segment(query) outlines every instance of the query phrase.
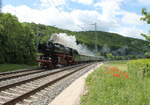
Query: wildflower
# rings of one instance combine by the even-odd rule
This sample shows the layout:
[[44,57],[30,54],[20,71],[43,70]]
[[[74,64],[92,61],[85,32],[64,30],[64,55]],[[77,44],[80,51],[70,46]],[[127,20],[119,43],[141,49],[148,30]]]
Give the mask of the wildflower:
[[127,77],[128,79],[128,75],[124,75],[126,79]]
[[128,78],[128,74],[127,73],[120,70],[116,67],[106,67],[106,70],[108,70],[104,73],[110,74],[114,77],[121,77]]
[[120,77],[120,74],[116,73],[115,74],[114,72],[113,77]]

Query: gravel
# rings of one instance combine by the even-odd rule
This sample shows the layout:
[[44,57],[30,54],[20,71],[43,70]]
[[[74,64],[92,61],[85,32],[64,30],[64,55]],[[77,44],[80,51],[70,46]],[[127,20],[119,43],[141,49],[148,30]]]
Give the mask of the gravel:
[[43,91],[38,92],[38,93],[43,95],[38,96],[36,94],[32,96],[37,98],[31,98],[31,97],[28,99],[33,101],[29,103],[25,103],[27,102],[25,101],[19,104],[24,105],[47,105],[59,94],[74,81],[81,76],[96,66],[96,64],[93,64],[93,65],[86,67],[86,68],[79,71],[70,76],[69,76],[66,78],[56,83],[51,86],[50,86],[44,90],[47,90],[43,92]]
[[[21,85],[18,87],[27,86],[26,90],[27,88],[27,90],[22,91],[22,88],[21,90],[16,87],[15,87],[12,89],[7,89],[4,91],[0,92],[2,98],[3,99],[2,95],[3,97],[4,95],[3,96],[3,92],[7,94],[6,96],[5,94],[5,96],[9,97],[9,95],[13,95],[11,96],[14,97],[14,98],[19,96],[36,88],[50,82],[51,81],[57,79],[57,78],[67,74],[73,71],[75,71],[79,68],[80,68],[82,67],[78,67],[70,70],[66,70],[62,72],[57,73],[49,76],[46,76],[46,77],[35,80]],[[43,93],[47,93],[47,91],[45,90],[40,91],[42,92],[42,97],[43,95]],[[25,102],[32,102],[32,100],[29,100],[25,99]],[[8,98],[8,100],[6,102],[10,100]]]
[[47,71],[34,74],[24,76],[16,78],[10,79],[3,81],[0,82],[0,86],[4,86],[10,84],[19,82],[24,80],[28,80],[27,79],[36,77],[47,74],[53,72],[58,71],[61,69],[58,69],[54,70],[53,71],[51,70]]
[[[3,81],[0,82],[0,87],[3,86],[8,85],[14,83],[21,82],[19,81],[27,80],[27,79],[36,77],[50,73],[62,70],[62,68],[57,68],[59,69],[49,70],[45,70],[45,72],[42,72],[34,74],[23,76],[11,79],[10,79]],[[63,69],[65,69],[78,66],[79,65],[75,65],[75,66],[64,67]],[[81,65],[81,64],[80,63],[80,65]]]

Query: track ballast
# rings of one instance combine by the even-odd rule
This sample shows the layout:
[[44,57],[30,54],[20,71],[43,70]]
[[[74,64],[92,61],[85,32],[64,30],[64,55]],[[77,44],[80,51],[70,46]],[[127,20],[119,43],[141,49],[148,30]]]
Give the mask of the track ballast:
[[[15,105],[17,103],[21,103],[22,101],[31,102],[26,100],[26,98],[27,98],[50,86],[63,79],[75,73],[76,72],[81,70],[91,65],[92,64],[81,64],[79,65],[72,66],[70,67],[66,67],[61,69],[57,69],[52,71],[47,71],[40,73],[36,73],[41,75],[36,75],[32,74],[33,77],[28,78],[24,79],[19,79],[19,81],[13,82],[11,82],[7,84],[3,85],[1,83],[0,90],[0,104],[3,105]],[[7,81],[7,82],[12,80],[11,79]]]

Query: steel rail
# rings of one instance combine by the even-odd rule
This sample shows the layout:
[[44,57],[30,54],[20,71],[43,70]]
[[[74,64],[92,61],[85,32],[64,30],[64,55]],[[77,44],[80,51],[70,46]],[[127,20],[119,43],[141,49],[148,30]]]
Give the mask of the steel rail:
[[39,76],[28,79],[24,80],[14,83],[8,84],[9,85],[0,86],[0,91],[2,91],[12,87],[26,83],[31,81],[45,77],[51,75],[61,72],[67,70],[71,68],[74,68],[78,66],[81,66],[81,63],[80,65],[70,66],[57,71],[53,71],[47,74],[46,74]]
[[30,71],[32,72],[27,71],[27,73],[21,74],[7,75],[9,76],[0,77],[0,81],[5,81],[3,80],[11,79],[19,77],[33,74],[43,72],[47,72],[43,70],[38,70],[34,72]]
[[22,101],[24,99],[29,97],[30,96],[43,89],[59,81],[62,79],[63,79],[68,76],[69,76],[74,73],[81,70],[86,67],[90,65],[89,64],[87,65],[83,65],[85,66],[76,69],[62,76],[50,81],[47,83],[35,89],[28,92],[13,99],[1,105],[14,105],[18,102]]
[[39,69],[40,68],[35,68],[31,69],[25,69],[13,71],[5,72],[0,72],[0,76],[3,75],[11,74],[15,73],[19,73],[23,72],[32,71]]

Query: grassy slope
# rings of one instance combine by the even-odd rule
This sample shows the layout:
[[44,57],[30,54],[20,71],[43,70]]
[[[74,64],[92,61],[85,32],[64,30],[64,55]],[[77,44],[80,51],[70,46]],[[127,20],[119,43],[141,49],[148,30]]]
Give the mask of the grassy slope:
[[130,71],[128,71],[129,78],[124,78],[123,76],[119,77],[113,77],[112,74],[107,73],[103,73],[106,72],[106,66],[113,66],[117,67],[121,70],[127,70],[126,63],[110,63],[112,64],[107,64],[103,66],[104,67],[97,70],[88,77],[86,83],[88,91],[88,93],[81,97],[81,105],[150,105],[150,78],[145,78],[141,80],[137,78],[130,74]]
[[[126,37],[124,37],[118,34],[105,32],[99,31],[97,33],[98,40],[97,43],[99,47],[99,48],[105,45],[109,46],[110,47],[113,49],[119,48],[127,46],[128,47],[133,51],[139,51],[143,50],[144,52],[144,49],[148,49],[148,42],[138,39]],[[84,43],[88,45],[90,45],[94,47],[95,41],[95,37],[94,32],[81,32],[77,33],[77,39]]]
[[0,64],[0,72],[12,71],[16,70],[23,69],[35,68],[37,66],[32,66],[21,64]]

